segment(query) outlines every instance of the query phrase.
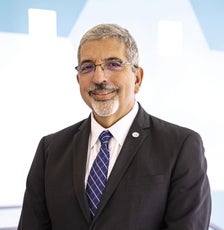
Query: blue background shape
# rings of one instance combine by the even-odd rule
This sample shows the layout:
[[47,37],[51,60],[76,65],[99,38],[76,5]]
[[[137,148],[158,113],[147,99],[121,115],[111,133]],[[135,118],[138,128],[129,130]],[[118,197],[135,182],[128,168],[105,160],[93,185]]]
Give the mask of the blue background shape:
[[[14,0],[8,0],[0,2],[0,32],[21,33],[28,33],[28,9],[30,8],[52,10],[56,11],[57,15],[57,28],[58,36],[67,37],[75,23],[80,13],[85,5],[87,1],[85,0],[73,1],[75,0],[66,0],[62,1],[58,0]],[[223,51],[224,49],[224,28],[223,24],[224,20],[224,1],[220,0],[190,0],[190,2],[200,25],[208,44],[211,49]]]
[[58,36],[67,37],[72,28],[76,21],[86,2],[86,0],[81,0],[77,1],[71,0],[62,0],[64,1],[56,0],[4,0],[6,1],[1,0],[0,5],[0,32],[19,33],[28,33],[28,9],[30,8],[51,10],[56,11],[57,15],[57,28]]
[[210,48],[214,50],[219,50],[223,51],[224,49],[224,24],[223,26],[224,20],[224,1],[222,0],[190,0],[196,16],[203,32],[206,39]]

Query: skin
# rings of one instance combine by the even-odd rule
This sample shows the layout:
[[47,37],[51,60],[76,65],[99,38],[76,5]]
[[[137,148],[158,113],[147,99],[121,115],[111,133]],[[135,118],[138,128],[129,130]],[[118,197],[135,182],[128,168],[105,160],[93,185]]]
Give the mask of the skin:
[[[106,128],[110,127],[129,112],[133,108],[135,101],[135,94],[139,92],[143,77],[143,70],[140,66],[134,73],[132,70],[131,65],[126,65],[121,71],[110,74],[105,74],[101,67],[97,66],[95,71],[92,76],[83,76],[77,75],[77,80],[79,84],[80,90],[81,95],[86,104],[90,107],[97,122],[102,126]],[[125,45],[114,38],[104,38],[98,40],[86,41],[82,46],[80,52],[80,63],[81,63],[87,60],[90,60],[96,64],[103,63],[105,59],[117,57],[123,61],[128,61],[125,55]],[[107,89],[100,89],[91,91],[96,85],[101,83],[111,86]]]

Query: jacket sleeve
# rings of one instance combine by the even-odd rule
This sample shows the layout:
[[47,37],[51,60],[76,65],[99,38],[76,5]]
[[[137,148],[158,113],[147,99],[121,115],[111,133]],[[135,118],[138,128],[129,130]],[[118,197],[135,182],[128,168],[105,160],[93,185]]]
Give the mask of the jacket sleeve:
[[206,160],[204,154],[204,149],[201,138],[198,134],[193,132],[186,137],[179,151],[175,166],[172,173],[172,177],[170,187],[170,191],[168,197],[167,207],[165,217],[165,226],[162,230],[208,230],[209,226],[211,210],[211,203],[210,188],[206,172],[207,170],[207,165]]
[[51,224],[50,219],[48,213],[45,197],[44,175],[45,171],[45,138],[42,138],[37,149],[35,156],[33,161],[27,178],[26,187],[22,209],[18,227],[18,230],[51,230]]

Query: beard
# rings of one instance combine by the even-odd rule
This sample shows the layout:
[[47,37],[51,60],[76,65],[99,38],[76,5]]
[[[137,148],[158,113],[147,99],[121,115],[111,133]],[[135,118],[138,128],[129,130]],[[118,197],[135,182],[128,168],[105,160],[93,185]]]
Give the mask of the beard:
[[117,96],[115,96],[115,97],[109,100],[103,101],[97,101],[93,99],[92,102],[92,108],[95,113],[99,116],[100,116],[104,117],[109,116],[113,114],[118,110],[119,106],[119,101]]
[[[119,106],[119,96],[118,98],[119,87],[112,85],[110,85],[105,83],[101,83],[99,84],[94,84],[96,85],[92,88],[88,89],[89,96],[91,97],[91,106],[94,112],[99,116],[104,117],[109,116],[113,114],[118,110]],[[96,100],[92,97],[90,96],[95,92],[100,90],[104,90],[115,91],[118,93],[112,98],[107,100]]]

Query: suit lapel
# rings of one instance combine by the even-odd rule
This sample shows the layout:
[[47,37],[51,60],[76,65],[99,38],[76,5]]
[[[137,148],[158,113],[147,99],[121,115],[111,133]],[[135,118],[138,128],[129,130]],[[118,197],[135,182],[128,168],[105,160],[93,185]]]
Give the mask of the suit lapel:
[[81,208],[87,221],[90,222],[91,220],[88,204],[86,197],[84,180],[85,180],[86,165],[88,146],[88,142],[90,130],[91,125],[90,124],[91,122],[89,117],[81,126],[79,132],[75,134],[73,141],[73,172],[74,178],[73,176],[73,181],[75,192]]
[[98,216],[105,206],[110,197],[122,178],[128,167],[137,153],[143,142],[147,136],[148,135],[145,131],[145,129],[149,128],[150,124],[149,119],[149,115],[140,107],[139,111],[129,131],[122,148],[120,152],[119,156],[114,166],[109,178],[98,208],[97,212],[92,224],[94,224],[94,223]]

